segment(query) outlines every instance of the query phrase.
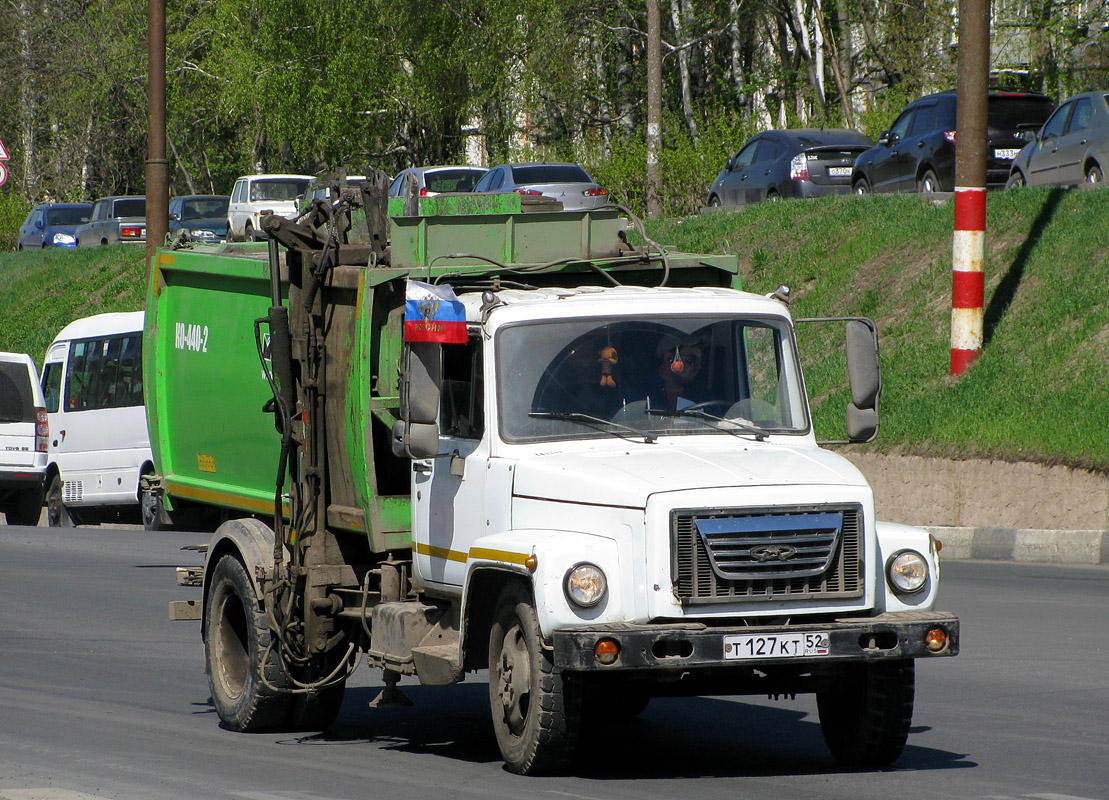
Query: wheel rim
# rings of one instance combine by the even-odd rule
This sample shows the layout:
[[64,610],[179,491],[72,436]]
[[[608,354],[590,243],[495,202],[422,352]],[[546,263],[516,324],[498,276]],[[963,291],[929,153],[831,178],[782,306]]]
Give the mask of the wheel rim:
[[1099,169],[1095,168],[1091,168],[1087,175],[1087,181],[1091,184],[1099,184],[1102,180],[1102,175]]
[[522,734],[526,721],[530,698],[531,671],[527,643],[519,625],[515,625],[505,633],[497,666],[496,685],[502,708],[504,721],[512,734],[518,736]]
[[247,647],[246,618],[242,603],[234,592],[229,592],[221,599],[217,612],[217,628],[214,634],[215,659],[217,668],[216,677],[224,691],[232,700],[239,698],[245,689],[249,673],[249,657]]

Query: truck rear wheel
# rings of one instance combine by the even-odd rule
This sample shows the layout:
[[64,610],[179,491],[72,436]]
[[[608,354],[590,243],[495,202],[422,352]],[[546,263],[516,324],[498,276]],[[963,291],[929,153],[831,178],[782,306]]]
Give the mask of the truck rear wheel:
[[891,763],[900,755],[907,740],[913,712],[915,689],[915,662],[910,660],[849,665],[833,677],[816,692],[820,723],[825,740],[833,756],[841,763],[852,766],[878,766]]
[[542,648],[538,619],[531,599],[520,586],[510,586],[504,590],[498,603],[490,635],[489,656],[489,688],[493,725],[499,747],[508,769],[518,774],[529,775],[558,770],[568,765],[572,757],[580,728],[582,697],[581,685],[556,668]]
[[[291,694],[285,725],[287,729],[294,731],[323,731],[330,727],[338,715],[344,698],[346,681],[345,677],[340,681],[321,689]],[[343,653],[337,654],[333,652],[316,656],[309,666],[308,674],[299,677],[300,683],[305,684],[327,678],[340,664]]]
[[289,705],[289,695],[280,691],[286,681],[277,649],[250,580],[241,561],[231,554],[220,557],[212,574],[205,621],[205,645],[208,676],[214,707],[222,723],[229,729],[242,732],[255,732],[278,727],[284,722]]

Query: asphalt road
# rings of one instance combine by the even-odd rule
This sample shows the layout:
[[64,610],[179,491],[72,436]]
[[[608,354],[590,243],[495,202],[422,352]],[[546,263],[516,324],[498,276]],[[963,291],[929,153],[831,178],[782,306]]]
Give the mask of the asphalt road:
[[198,590],[176,587],[173,566],[200,563],[196,554],[179,549],[207,539],[201,534],[83,528],[70,531],[0,526],[0,800],[173,799],[315,800],[319,798],[595,798],[606,800],[653,798],[969,798],[1109,798],[1109,568],[965,561],[945,563],[940,607],[962,617],[962,655],[919,665],[915,722],[905,753],[892,769],[859,773],[839,768],[824,749],[811,696],[785,700],[713,698],[654,700],[641,717],[621,728],[593,736],[571,775],[523,779],[504,771],[492,736],[483,674],[455,687],[404,686],[414,708],[370,710],[379,677],[364,666],[353,676],[337,725],[323,735],[243,735],[221,730],[210,704],[197,622],[168,622],[167,601],[198,596]]

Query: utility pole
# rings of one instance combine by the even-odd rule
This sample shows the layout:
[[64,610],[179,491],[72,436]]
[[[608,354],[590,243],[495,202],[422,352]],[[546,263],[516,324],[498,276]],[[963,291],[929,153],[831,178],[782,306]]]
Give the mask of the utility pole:
[[956,159],[954,211],[950,375],[961,375],[982,351],[984,330],[984,271],[986,191],[986,162],[989,58],[989,0],[959,0],[957,107],[956,112]]
[[659,0],[646,0],[647,8],[647,184],[647,217],[653,219],[661,215],[660,189],[661,181],[659,159],[661,148],[661,102],[662,88],[661,65],[661,37]]
[[146,267],[148,276],[156,249],[163,245],[168,228],[168,162],[166,155],[165,74],[165,0],[148,0],[148,155],[145,165],[146,191]]

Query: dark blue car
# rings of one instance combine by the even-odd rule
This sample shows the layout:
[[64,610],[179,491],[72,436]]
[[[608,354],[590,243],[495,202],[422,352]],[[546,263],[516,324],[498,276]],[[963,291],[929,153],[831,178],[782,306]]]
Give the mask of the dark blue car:
[[180,230],[185,231],[189,237],[195,241],[206,243],[215,243],[227,241],[229,196],[215,195],[189,195],[175,197],[170,200],[168,210],[169,217],[168,233],[172,235]]
[[17,250],[33,248],[58,247],[72,248],[76,246],[75,230],[79,226],[88,223],[93,205],[84,203],[37,204],[31,211],[19,231]]

